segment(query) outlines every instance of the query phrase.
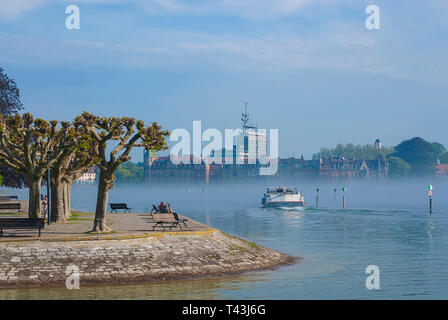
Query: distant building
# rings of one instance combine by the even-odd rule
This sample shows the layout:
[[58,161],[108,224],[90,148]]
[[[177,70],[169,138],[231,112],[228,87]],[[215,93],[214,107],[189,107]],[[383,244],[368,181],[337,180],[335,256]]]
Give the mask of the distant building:
[[436,175],[442,177],[448,177],[448,164],[439,164],[435,166],[437,170]]
[[96,178],[96,174],[95,169],[94,167],[90,168],[89,168],[87,172],[84,173],[74,182],[79,183],[94,183]]
[[352,159],[331,156],[323,159],[307,160],[303,158],[286,158],[270,159],[271,163],[278,162],[278,171],[272,176],[260,176],[261,165],[259,159],[267,157],[266,148],[266,136],[264,132],[259,132],[257,126],[250,122],[246,104],[246,111],[242,114],[243,128],[242,133],[236,136],[232,150],[214,150],[208,156],[212,158],[221,158],[221,163],[208,163],[202,158],[194,165],[193,156],[186,156],[187,160],[176,165],[167,157],[159,157],[155,154],[144,153],[144,168],[146,181],[159,182],[213,182],[240,181],[258,179],[272,180],[279,177],[284,178],[293,177],[327,179],[350,179],[354,178],[371,179],[382,179],[389,176],[389,164],[382,150],[382,142],[378,139],[374,142],[379,155],[374,160]]
[[247,102],[245,108],[245,113],[242,113],[243,129],[242,133],[235,137],[235,147],[236,157],[237,163],[246,163],[255,164],[258,160],[267,157],[266,146],[266,133],[259,130],[257,126],[250,121],[248,112],[247,111]]
[[375,148],[380,151],[381,151],[382,147],[382,143],[380,139],[378,139],[380,138],[376,139],[375,144]]
[[151,167],[152,163],[156,160],[157,160],[159,156],[158,157],[157,153],[151,152],[144,150],[144,154],[143,158],[144,160],[143,162],[144,166]]

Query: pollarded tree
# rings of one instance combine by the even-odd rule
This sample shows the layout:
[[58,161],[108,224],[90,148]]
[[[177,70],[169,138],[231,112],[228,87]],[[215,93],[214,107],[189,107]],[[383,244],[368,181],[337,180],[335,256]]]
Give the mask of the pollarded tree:
[[[166,130],[162,130],[160,126],[154,121],[151,126],[145,126],[142,120],[136,121],[134,118],[98,117],[84,111],[82,115],[77,117],[75,123],[78,123],[89,131],[92,137],[98,144],[98,156],[100,160],[97,165],[100,171],[94,224],[92,232],[106,232],[110,231],[106,224],[106,214],[109,190],[113,187],[115,179],[115,170],[123,163],[131,159],[130,154],[133,147],[143,147],[147,150],[152,151],[166,150],[167,146],[165,138],[170,133]],[[112,149],[107,158],[106,151],[109,142],[118,142]]]
[[90,168],[94,166],[98,160],[97,153],[97,143],[84,129],[75,126],[75,134],[72,136],[76,143],[74,148],[67,149],[57,161],[56,160],[50,170],[51,194],[51,222],[64,222],[71,216],[71,189],[74,181]]
[[52,121],[48,122],[42,119],[34,119],[30,113],[25,113],[22,117],[18,114],[5,117],[0,114],[0,159],[4,161],[7,165],[26,176],[29,184],[29,209],[28,213],[30,218],[35,218],[40,217],[40,194],[42,178],[48,168],[52,166],[67,150],[74,147],[74,128],[67,122],[62,122],[58,127],[58,121]]

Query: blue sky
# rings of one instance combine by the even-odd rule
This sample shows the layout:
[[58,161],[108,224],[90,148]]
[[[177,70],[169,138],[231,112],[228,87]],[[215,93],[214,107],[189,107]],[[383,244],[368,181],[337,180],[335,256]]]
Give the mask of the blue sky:
[[[249,102],[249,113],[261,128],[279,128],[279,152],[281,156],[304,156],[308,158],[321,147],[351,142],[357,144],[372,143],[378,137],[388,146],[416,136],[448,145],[446,130],[448,103],[448,2],[443,0],[414,1],[390,0],[202,0],[82,0],[0,0],[0,64],[19,85],[26,110],[46,119],[71,120],[84,109],[100,115],[132,116],[148,122],[156,121],[168,129],[185,128],[192,131],[192,120],[202,120],[203,128],[240,128],[240,115],[245,101]],[[373,3],[381,9],[381,29],[373,31],[365,29],[365,8]],[[65,25],[65,8],[73,3],[79,6],[81,15],[81,30],[66,30]],[[133,161],[141,161],[141,150],[134,153]]]

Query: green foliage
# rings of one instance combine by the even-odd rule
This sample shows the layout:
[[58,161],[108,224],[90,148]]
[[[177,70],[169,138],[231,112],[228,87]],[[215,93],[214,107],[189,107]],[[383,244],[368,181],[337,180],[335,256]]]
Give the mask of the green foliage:
[[443,154],[448,152],[447,151],[445,147],[441,144],[437,142],[432,142],[431,145],[434,152],[436,156],[437,157],[439,157]]
[[143,165],[140,164],[136,164],[132,162],[128,161],[128,162],[123,163],[116,169],[115,174],[117,182],[141,182],[143,181],[143,177],[144,171]]
[[400,158],[391,156],[388,160],[389,162],[389,172],[391,177],[402,177],[407,176],[411,168],[411,167],[407,162]]
[[19,114],[11,115],[6,117],[0,114],[0,159],[9,166],[19,172],[23,172],[29,179],[34,179],[41,178],[45,173],[47,168],[51,166],[62,157],[65,152],[75,147],[77,142],[74,137],[80,131],[66,122],[61,122],[58,128],[58,121],[48,121],[38,118],[35,119],[30,113],[26,113],[21,116]]
[[[335,157],[339,157],[343,156],[347,159],[369,160],[373,160],[378,158],[378,150],[375,146],[370,144],[364,145],[355,145],[350,143],[345,145],[339,144],[334,148],[321,148],[320,152],[313,155],[313,159],[319,159],[320,156],[323,159],[327,158],[331,156]],[[382,147],[381,151],[386,155],[391,154],[395,150],[392,148]]]
[[20,92],[14,80],[9,78],[5,71],[0,66],[0,113],[4,115],[9,115],[14,114],[24,108],[20,100]]
[[396,152],[391,156],[400,158],[405,161],[411,166],[410,173],[412,175],[431,175],[435,174],[435,166],[437,162],[438,154],[442,149],[440,144],[434,144],[430,143],[419,137],[416,137],[402,142],[395,148]]
[[446,152],[442,154],[439,157],[440,163],[443,164],[448,164],[448,152]]

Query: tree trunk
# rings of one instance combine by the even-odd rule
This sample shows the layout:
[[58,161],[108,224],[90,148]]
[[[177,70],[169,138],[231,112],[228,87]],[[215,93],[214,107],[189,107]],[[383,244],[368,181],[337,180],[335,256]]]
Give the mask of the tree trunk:
[[62,180],[58,178],[52,178],[50,187],[51,191],[51,222],[60,223],[65,222],[66,218],[64,208],[64,184]]
[[101,169],[100,173],[98,189],[96,208],[94,226],[92,231],[99,232],[107,232],[112,230],[106,226],[106,213],[108,200],[108,196],[110,188],[114,180],[105,172]]
[[41,189],[41,183],[42,179],[40,176],[39,178],[33,177],[29,177],[29,205],[28,212],[29,218],[40,218],[41,216],[41,203],[40,199]]
[[71,217],[71,191],[72,183],[70,182],[65,182],[64,185],[64,193],[63,191],[64,199],[64,214],[67,220]]

